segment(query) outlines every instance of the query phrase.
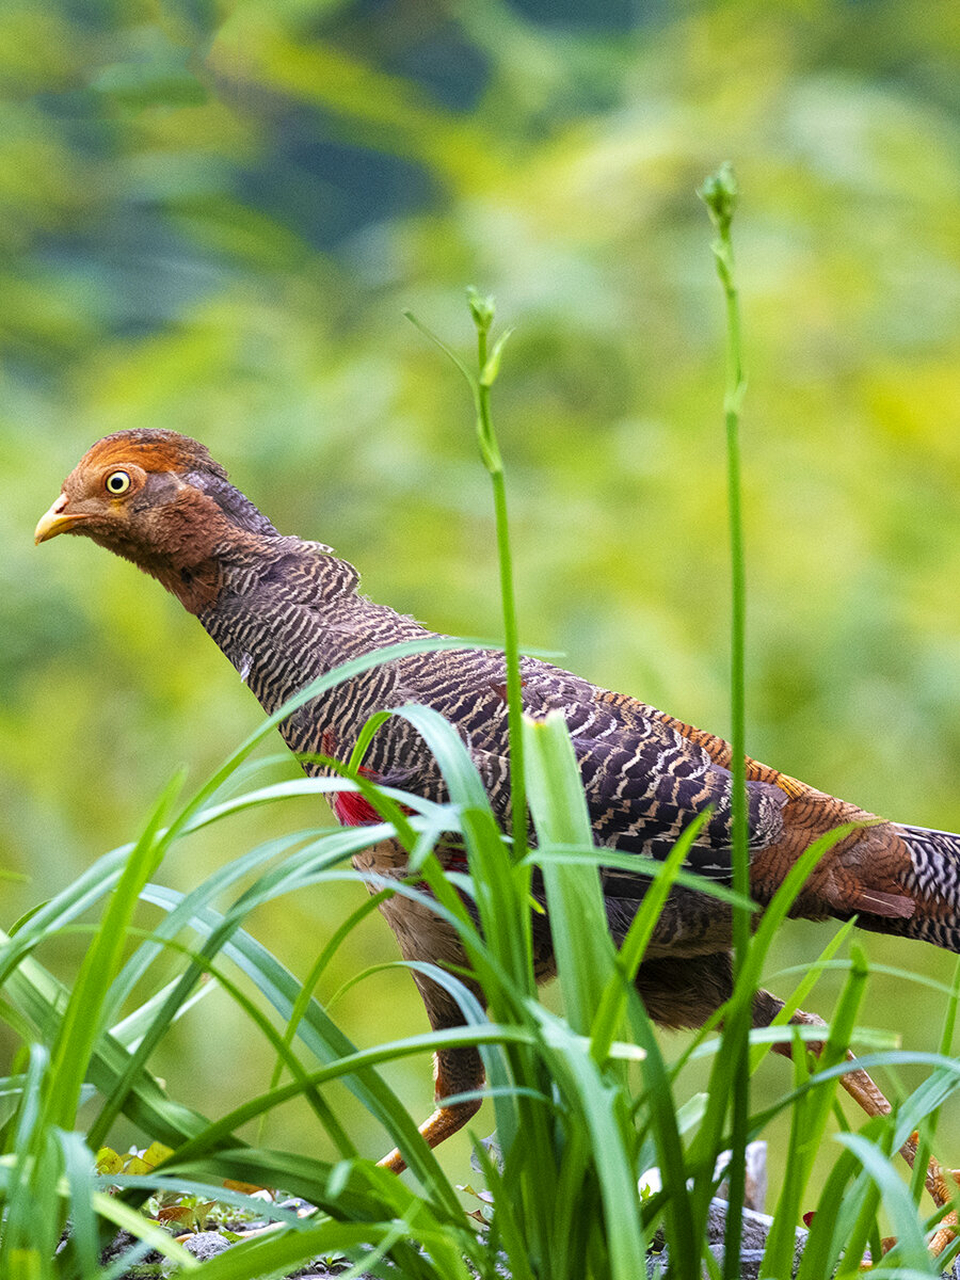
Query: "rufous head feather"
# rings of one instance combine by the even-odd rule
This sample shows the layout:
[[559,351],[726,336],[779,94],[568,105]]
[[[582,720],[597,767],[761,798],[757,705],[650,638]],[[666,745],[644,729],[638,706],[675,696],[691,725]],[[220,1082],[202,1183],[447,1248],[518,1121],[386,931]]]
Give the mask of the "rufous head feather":
[[227,472],[199,442],[167,429],[120,431],[107,436],[93,445],[63,483],[61,494],[37,524],[34,541],[41,543],[62,533],[84,534],[159,579],[191,612],[198,613],[215,603],[220,583],[218,552],[233,539],[277,534],[270,522],[227,480]]

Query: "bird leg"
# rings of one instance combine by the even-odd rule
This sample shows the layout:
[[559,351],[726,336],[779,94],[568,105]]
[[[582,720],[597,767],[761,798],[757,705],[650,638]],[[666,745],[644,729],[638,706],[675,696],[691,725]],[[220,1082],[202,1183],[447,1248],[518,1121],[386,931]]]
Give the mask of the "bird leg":
[[[840,1082],[848,1094],[868,1116],[890,1115],[893,1107],[867,1072],[860,1067],[839,1076]],[[930,1158],[925,1175],[925,1186],[939,1209],[953,1202],[956,1187],[951,1188],[944,1171],[936,1159]],[[943,1224],[929,1244],[930,1252],[936,1257],[956,1235],[951,1227],[957,1225],[957,1214],[952,1209],[943,1220]],[[900,1149],[900,1153],[912,1171],[915,1164],[919,1143],[918,1133],[914,1131]],[[791,1025],[826,1026],[824,1019],[799,1009],[790,1019]],[[790,1042],[781,1042],[771,1046],[774,1052],[787,1057],[791,1056],[792,1046]],[[763,997],[782,1006],[770,993],[763,991],[757,993],[761,1014],[766,1011]],[[823,1042],[813,1042],[806,1045],[816,1056],[823,1050]],[[847,1062],[856,1062],[856,1056],[847,1049],[846,1058]],[[960,1179],[955,1171],[949,1171],[955,1185]],[[769,1025],[770,1017],[756,1025]],[[758,1011],[755,1006],[755,1024]]]
[[[482,1087],[485,1077],[483,1064],[476,1046],[466,1045],[439,1049],[435,1055],[435,1110],[418,1129],[431,1149],[461,1129],[481,1107],[481,1099],[475,1098],[447,1105],[445,1099],[457,1095],[473,1093]],[[397,939],[404,959],[415,964],[444,963],[461,971],[469,964],[458,937],[451,925],[432,912],[426,904],[396,894],[379,905]],[[466,1019],[456,999],[448,990],[415,966],[411,972],[423,1000],[431,1027],[435,1030],[464,1026]],[[402,1172],[407,1165],[397,1148],[377,1163],[397,1173]],[[480,986],[462,975],[461,981],[481,1004],[485,1003]],[[379,847],[380,862],[398,856],[388,851],[386,843]],[[379,883],[371,881],[371,890]]]
[[[450,1049],[439,1050],[435,1056],[435,1095],[437,1107],[427,1120],[419,1126],[419,1131],[430,1148],[435,1147],[462,1128],[481,1107],[481,1099],[475,1098],[447,1105],[443,1099],[459,1094],[477,1091],[484,1082],[484,1069],[478,1052],[472,1045]],[[396,1148],[378,1162],[379,1166],[400,1174],[406,1167],[406,1162]]]
[[[728,951],[704,956],[674,958],[659,956],[643,962],[636,976],[636,986],[651,1017],[662,1025],[694,1028],[700,1026],[729,998],[733,991],[732,962]],[[856,1068],[840,1076],[840,1083],[868,1116],[888,1115],[893,1111],[889,1102],[865,1070]],[[925,1176],[925,1184],[938,1209],[953,1202],[951,1180],[960,1181],[960,1176],[943,1169],[936,1160],[930,1159]],[[755,994],[752,1020],[755,1027],[769,1026],[784,1007],[784,1002],[768,991],[761,989]],[[952,1210],[931,1243],[940,1253],[952,1236],[948,1226],[957,1222]],[[790,1020],[791,1024],[825,1027],[825,1022],[818,1016],[798,1009]],[[919,1139],[914,1133],[900,1149],[911,1170],[915,1164]],[[774,1052],[786,1057],[792,1056],[792,1043],[782,1041],[771,1046]],[[819,1056],[824,1044],[815,1042],[806,1046]],[[847,1051],[847,1061],[856,1062],[855,1055]]]

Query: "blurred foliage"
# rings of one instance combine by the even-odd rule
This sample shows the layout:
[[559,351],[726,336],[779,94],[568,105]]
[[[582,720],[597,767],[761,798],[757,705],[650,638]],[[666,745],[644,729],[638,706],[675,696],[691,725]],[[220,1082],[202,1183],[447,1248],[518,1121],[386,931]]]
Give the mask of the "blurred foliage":
[[[367,592],[454,634],[497,636],[499,621],[491,510],[460,379],[400,314],[408,306],[450,341],[472,341],[463,288],[471,282],[496,295],[499,315],[516,326],[496,390],[497,425],[507,461],[523,639],[585,674],[721,733],[727,729],[728,579],[722,441],[722,311],[697,184],[725,158],[735,162],[743,194],[736,231],[750,379],[743,432],[749,587],[748,740],[756,756],[895,818],[960,829],[960,502],[960,246],[955,231],[960,182],[960,21],[948,0],[813,0],[671,5],[659,0],[355,0],[7,0],[0,10],[0,442],[3,460],[0,715],[1,864],[30,878],[8,888],[7,924],[107,848],[126,839],[180,761],[198,782],[260,717],[255,703],[191,617],[128,566],[78,538],[33,550],[32,527],[88,444],[118,427],[169,426],[201,438],[280,528],[330,542],[362,568]],[[244,1054],[242,1026],[212,1021],[209,1000],[202,1021],[186,1019],[156,1069],[177,1075],[181,1097],[213,1114],[268,1077],[270,1065]],[[361,1044],[425,1022],[410,978],[395,970],[360,983],[332,1011]],[[302,972],[360,892],[355,886],[325,900],[298,897],[261,918],[263,939]],[[936,1048],[941,999],[877,977],[863,1021],[902,1028],[909,1048]],[[318,820],[308,805],[237,824],[229,852],[213,836],[161,871],[176,886],[284,824]],[[866,939],[871,956],[946,977],[953,960],[921,945]],[[339,975],[396,954],[387,927],[371,919],[363,952],[343,955]],[[801,964],[824,940],[812,924],[786,929],[780,959]],[[429,1109],[428,1069],[420,1062],[400,1069],[404,1091]],[[309,1149],[311,1131],[294,1111],[272,1141]],[[759,1085],[778,1092],[787,1082],[774,1062]],[[70,941],[49,963],[71,972]],[[960,1140],[960,1116],[949,1116],[943,1132]]]

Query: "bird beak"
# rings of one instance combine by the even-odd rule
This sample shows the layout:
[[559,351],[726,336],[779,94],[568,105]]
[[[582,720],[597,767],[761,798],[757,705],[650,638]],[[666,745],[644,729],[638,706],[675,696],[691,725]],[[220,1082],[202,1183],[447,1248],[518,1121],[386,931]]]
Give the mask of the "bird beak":
[[71,529],[74,524],[84,518],[82,513],[66,513],[65,509],[68,503],[67,494],[61,494],[39,521],[35,530],[35,546]]

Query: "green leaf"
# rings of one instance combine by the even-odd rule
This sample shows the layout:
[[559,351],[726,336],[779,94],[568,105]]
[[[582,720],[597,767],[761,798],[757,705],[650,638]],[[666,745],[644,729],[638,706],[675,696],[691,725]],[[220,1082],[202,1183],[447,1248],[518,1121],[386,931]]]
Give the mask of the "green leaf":
[[481,386],[488,388],[492,386],[498,376],[503,350],[506,343],[515,330],[509,327],[497,340],[489,356],[485,362],[480,373],[479,380]]
[[571,866],[551,861],[550,852],[556,845],[592,843],[592,830],[579,769],[564,718],[560,712],[552,712],[543,720],[524,719],[523,726],[527,751],[529,799],[536,830],[554,950],[566,1013],[572,1029],[582,1035],[588,1035],[608,981],[615,974],[615,951],[610,934],[597,869],[589,866]]

